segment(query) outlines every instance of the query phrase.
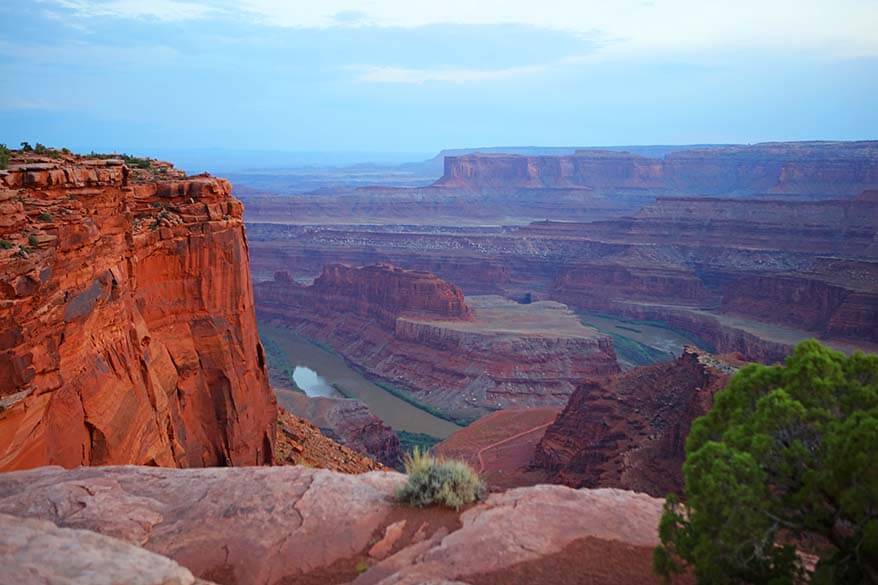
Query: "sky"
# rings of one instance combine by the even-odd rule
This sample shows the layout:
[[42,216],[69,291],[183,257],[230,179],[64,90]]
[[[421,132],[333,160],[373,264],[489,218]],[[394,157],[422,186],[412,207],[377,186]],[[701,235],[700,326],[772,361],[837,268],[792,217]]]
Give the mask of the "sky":
[[878,139],[878,0],[227,0],[1,0],[0,11],[0,142],[15,146],[23,140],[83,150],[136,152],[205,149],[358,153],[378,159],[433,154],[442,148],[511,145],[568,146],[643,144],[744,143],[775,140]]

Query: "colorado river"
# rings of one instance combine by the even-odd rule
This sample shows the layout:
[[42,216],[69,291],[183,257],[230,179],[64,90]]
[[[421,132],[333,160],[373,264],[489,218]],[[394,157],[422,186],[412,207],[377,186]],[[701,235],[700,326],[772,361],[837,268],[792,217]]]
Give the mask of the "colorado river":
[[[290,329],[259,323],[260,336],[274,343],[283,351],[288,364],[292,365],[292,376],[297,385],[309,396],[341,396],[338,390],[367,404],[372,412],[395,430],[426,434],[443,439],[461,428],[456,424],[435,416],[399,398],[370,381],[350,366],[342,357],[315,344]],[[290,392],[290,390],[278,390],[278,392]]]

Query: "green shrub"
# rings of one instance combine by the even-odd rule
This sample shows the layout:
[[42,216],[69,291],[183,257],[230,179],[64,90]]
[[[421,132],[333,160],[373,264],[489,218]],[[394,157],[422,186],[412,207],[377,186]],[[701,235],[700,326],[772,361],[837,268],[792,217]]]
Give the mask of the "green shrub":
[[407,483],[399,488],[396,495],[398,501],[417,507],[440,505],[452,508],[456,510],[481,498],[485,490],[484,484],[478,474],[465,462],[438,458],[416,447],[405,459],[405,470],[408,475]]
[[12,248],[14,244],[11,241],[3,239],[0,239],[0,249],[2,249],[7,250]]
[[28,238],[28,242],[30,247],[34,248],[38,246],[38,241],[35,235],[31,234]]
[[41,143],[38,142],[34,148],[34,152],[37,154],[45,154],[50,151],[49,150],[46,146]]
[[0,170],[8,168],[8,164],[11,157],[11,151],[7,148],[5,144],[0,144]]
[[20,143],[21,149],[23,152],[32,152],[33,150],[32,146],[26,141],[24,141]]
[[47,212],[43,212],[38,215],[39,220],[44,222],[48,222],[52,221],[52,215]]
[[[738,372],[725,389],[716,394],[712,410],[694,422],[686,442],[685,485],[683,501],[668,497],[659,530],[662,543],[654,553],[655,571],[667,577],[692,566],[699,583],[723,584],[762,583],[862,584],[878,582],[878,367],[878,356],[859,353],[847,356],[810,339],[799,344],[783,366],[749,365]],[[808,579],[796,551],[797,544],[820,556],[815,571]]]

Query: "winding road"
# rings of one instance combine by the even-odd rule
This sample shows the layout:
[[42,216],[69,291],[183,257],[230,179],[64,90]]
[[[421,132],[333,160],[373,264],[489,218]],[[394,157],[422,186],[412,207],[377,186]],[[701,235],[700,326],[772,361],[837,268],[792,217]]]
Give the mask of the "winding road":
[[477,453],[477,457],[479,465],[478,471],[480,474],[484,472],[485,466],[483,458],[484,453],[489,450],[516,439],[549,426],[555,421],[553,420],[549,422],[539,425],[493,443],[481,448]]

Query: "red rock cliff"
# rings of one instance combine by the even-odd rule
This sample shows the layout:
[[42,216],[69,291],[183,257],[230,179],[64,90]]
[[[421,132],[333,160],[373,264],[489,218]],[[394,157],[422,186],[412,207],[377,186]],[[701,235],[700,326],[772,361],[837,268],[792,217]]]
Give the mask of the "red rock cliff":
[[573,156],[529,156],[498,154],[472,154],[446,157],[444,174],[435,186],[481,190],[526,188],[587,189],[610,193],[646,191],[656,194],[731,195],[778,193],[783,194],[834,196],[857,196],[862,190],[878,187],[878,142],[804,142],[800,143],[767,143],[748,146],[715,147],[674,152],[659,160],[622,152],[578,150]]
[[707,412],[712,403],[713,395],[726,384],[733,367],[688,347],[680,357],[672,362],[635,368],[606,382],[582,384],[572,395],[565,409],[547,430],[536,451],[535,466],[551,472],[555,481],[576,487],[615,487],[645,492],[654,495],[680,490],[682,485],[682,465],[685,458],[684,445],[692,421]]
[[393,327],[397,316],[411,313],[446,320],[468,320],[473,318],[460,289],[428,272],[401,269],[392,265],[380,264],[358,268],[342,264],[333,264],[324,267],[323,271],[314,283],[312,292],[321,303],[333,306],[336,311],[350,311],[365,316],[372,316]]
[[276,410],[256,329],[241,203],[232,197],[229,182],[207,176],[187,178],[167,164],[154,162],[151,169],[130,171],[121,160],[82,159],[70,156],[37,160],[18,157],[0,177],[0,275],[0,470],[55,464],[66,466],[132,463],[175,467],[260,464],[271,462]]

